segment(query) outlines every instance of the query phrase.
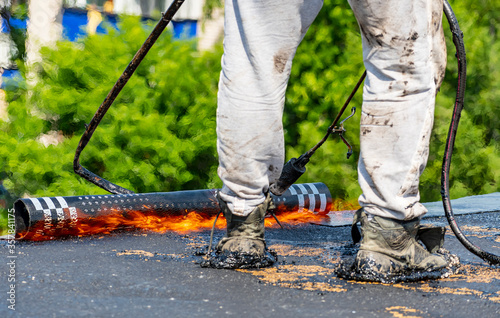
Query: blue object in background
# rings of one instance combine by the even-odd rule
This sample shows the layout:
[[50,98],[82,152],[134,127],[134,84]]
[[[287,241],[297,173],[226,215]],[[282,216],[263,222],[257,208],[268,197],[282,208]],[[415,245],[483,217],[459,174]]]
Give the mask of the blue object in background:
[[[63,37],[70,41],[74,41],[83,36],[86,36],[87,15],[87,11],[85,10],[70,8],[66,8],[64,11],[62,20],[63,32]],[[174,39],[191,39],[197,36],[197,20],[185,20],[181,21],[171,21],[174,29]],[[105,34],[106,30],[103,24],[109,24],[118,30],[118,15],[112,14],[103,14],[103,22],[97,28],[96,32],[99,34]],[[11,18],[9,21],[12,27],[20,29],[27,29],[27,20],[23,20]],[[151,21],[154,19],[148,18],[143,18],[143,21]]]
[[[70,41],[74,41],[83,36],[87,35],[85,30],[88,20],[87,15],[87,11],[75,9],[65,8],[62,21],[63,31],[63,37]],[[103,15],[103,20],[108,23],[117,29],[117,22],[116,15]],[[101,34],[105,34],[106,32],[102,22],[97,28],[96,33]]]
[[2,20],[0,22],[0,33],[10,33],[10,28],[8,23],[6,23],[6,20],[2,18]]
[[191,39],[196,37],[197,35],[197,20],[184,20],[182,21],[172,21],[174,32],[174,38],[177,39]]
[[2,78],[2,82],[0,88],[6,90],[13,90],[15,89],[23,86],[24,80],[20,73],[17,69],[4,69],[3,71]]
[[10,25],[15,28],[18,29],[26,29],[27,27],[27,22],[26,20],[16,19],[11,17],[9,20]]
[[16,70],[9,69],[5,69],[2,75],[4,77],[12,78],[19,74],[20,73]]

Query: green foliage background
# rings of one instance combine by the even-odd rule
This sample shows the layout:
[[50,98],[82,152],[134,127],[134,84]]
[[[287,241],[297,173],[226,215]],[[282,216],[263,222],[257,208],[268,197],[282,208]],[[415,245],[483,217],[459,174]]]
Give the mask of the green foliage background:
[[[188,189],[216,188],[221,186],[216,173],[217,166],[215,124],[217,85],[220,68],[221,44],[211,52],[199,53],[194,42],[172,40],[171,35],[165,32],[111,107],[81,157],[81,163],[90,170],[113,182],[138,192],[170,191]],[[73,174],[72,165],[74,153],[85,126],[151,30],[135,18],[127,18],[122,21],[119,31],[109,28],[109,34],[86,37],[78,42],[60,42],[55,49],[44,49],[38,83],[29,90],[24,86],[8,91],[9,120],[0,122],[0,164],[5,186],[14,197],[90,194],[100,194],[106,192]],[[287,159],[300,155],[320,140],[363,71],[360,37],[357,24],[346,1],[328,0],[297,52],[287,93],[285,119]],[[465,36],[468,62],[468,76],[466,100],[452,166],[452,197],[457,197],[499,191],[500,169],[499,125],[500,85],[500,16],[500,2],[492,0],[465,0],[451,2]],[[335,197],[353,200],[360,194],[356,174],[359,122],[358,114],[346,123],[347,137],[354,146],[355,155],[346,161],[346,146],[336,138],[328,142],[314,155],[306,173],[298,182],[325,182]],[[421,190],[423,202],[439,200],[441,161],[455,94],[457,71],[454,47],[445,21],[445,32],[448,39],[448,65],[446,79],[437,98],[435,124],[428,167],[422,177]],[[37,139],[50,131],[58,131],[65,137],[62,143],[45,147]],[[358,93],[351,105],[361,107],[361,94]]]
[[[462,29],[467,52],[468,72],[465,107],[460,124],[452,163],[451,178],[451,194],[453,198],[499,191],[500,171],[499,121],[500,91],[499,73],[500,69],[500,43],[499,39],[500,25],[500,2],[492,0],[477,1],[465,0],[461,1],[450,1]],[[360,37],[356,22],[350,9],[344,1],[326,1],[323,9],[306,36],[295,59],[286,101],[287,157],[298,156],[312,146],[323,136],[336,113],[351,91],[363,70]],[[448,63],[446,77],[436,101],[435,122],[428,165],[421,179],[420,191],[424,202],[440,200],[440,177],[443,153],[456,92],[457,72],[456,52],[447,20],[443,17],[448,49]],[[356,174],[357,151],[350,160],[345,159],[346,149],[342,142],[338,141],[326,143],[314,156],[307,172],[299,181],[304,182],[320,180],[328,185],[334,197],[353,199],[360,194]],[[346,123],[347,137],[353,144],[355,149],[359,149],[359,113]],[[361,107],[361,96],[359,92],[350,105]]]

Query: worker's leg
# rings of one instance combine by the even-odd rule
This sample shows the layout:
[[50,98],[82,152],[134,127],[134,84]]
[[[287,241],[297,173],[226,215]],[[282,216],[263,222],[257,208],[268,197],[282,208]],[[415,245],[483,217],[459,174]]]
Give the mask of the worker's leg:
[[434,269],[446,265],[443,257],[424,251],[416,241],[419,217],[426,213],[426,209],[419,201],[419,178],[427,162],[430,136],[433,123],[435,96],[444,76],[446,60],[446,49],[441,25],[443,8],[442,1],[436,0],[387,1],[349,0],[358,21],[362,35],[364,60],[367,76],[364,88],[360,138],[361,148],[358,168],[360,185],[363,193],[358,200],[365,213],[362,221],[363,239],[357,258],[358,266],[377,263],[382,272],[400,269],[406,266],[416,269]]
[[292,63],[297,47],[322,6],[322,0],[290,0],[246,1],[230,0],[225,2],[225,27],[224,50],[218,97],[217,124],[218,149],[220,166],[218,172],[224,185],[220,195],[233,213],[242,216],[246,215],[264,201],[269,185],[279,177],[284,160],[284,146],[282,120],[285,93]]
[[446,50],[441,22],[443,9],[441,0],[420,0],[404,1],[390,0],[379,2],[367,0],[350,0],[359,23],[363,40],[363,52],[367,75],[364,89],[360,136],[361,150],[359,165],[359,179],[363,194],[358,201],[367,213],[402,220],[409,220],[424,214],[426,210],[419,200],[419,178],[426,164],[428,155],[430,135],[433,123],[435,96],[444,75],[446,60]]
[[227,221],[227,235],[218,243],[215,254],[209,261],[208,266],[221,268],[252,267],[264,267],[272,264],[275,260],[266,250],[264,238],[264,216],[271,201],[268,193],[269,185],[279,177],[284,161],[284,146],[282,120],[285,93],[291,69],[292,60],[298,46],[322,5],[322,0],[273,0],[265,1],[227,0],[225,4],[225,27],[224,50],[219,86],[217,118],[217,136],[219,159],[219,175],[224,184],[219,196],[219,202]]

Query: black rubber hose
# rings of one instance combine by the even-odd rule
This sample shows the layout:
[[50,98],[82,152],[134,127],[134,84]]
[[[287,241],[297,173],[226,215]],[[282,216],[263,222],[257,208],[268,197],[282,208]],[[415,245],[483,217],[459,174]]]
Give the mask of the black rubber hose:
[[103,189],[114,194],[133,194],[134,192],[113,183],[99,176],[85,168],[80,163],[80,155],[90,140],[102,119],[113,103],[114,101],[154,44],[165,29],[185,0],[176,0],[171,3],[169,7],[148,37],[136,53],[131,61],[110,91],[102,103],[99,107],[84,131],[76,150],[73,164],[74,172]]
[[463,38],[463,34],[459,26],[455,15],[448,1],[444,0],[444,13],[448,20],[453,37],[453,41],[456,48],[456,55],[458,63],[458,82],[455,105],[446,143],[443,161],[441,177],[441,193],[446,217],[451,228],[458,240],[471,252],[491,264],[500,264],[500,257],[496,255],[486,252],[468,240],[461,230],[456,222],[451,205],[449,193],[449,177],[452,154],[462,109],[464,105],[464,100],[466,81],[466,56]]

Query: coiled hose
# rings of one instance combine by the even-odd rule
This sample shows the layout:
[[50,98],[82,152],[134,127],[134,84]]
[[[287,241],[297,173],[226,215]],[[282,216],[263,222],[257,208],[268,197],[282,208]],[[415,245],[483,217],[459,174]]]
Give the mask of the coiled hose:
[[446,217],[451,228],[458,240],[471,252],[486,261],[491,265],[500,264],[500,256],[492,254],[483,250],[468,240],[461,230],[456,222],[451,205],[449,194],[449,177],[452,154],[462,109],[464,105],[464,100],[466,81],[466,57],[465,48],[463,40],[463,34],[459,26],[455,15],[448,1],[444,0],[444,13],[448,20],[453,37],[453,41],[456,48],[456,55],[458,63],[458,83],[455,104],[451,122],[446,143],[443,161],[441,177],[441,193]]

